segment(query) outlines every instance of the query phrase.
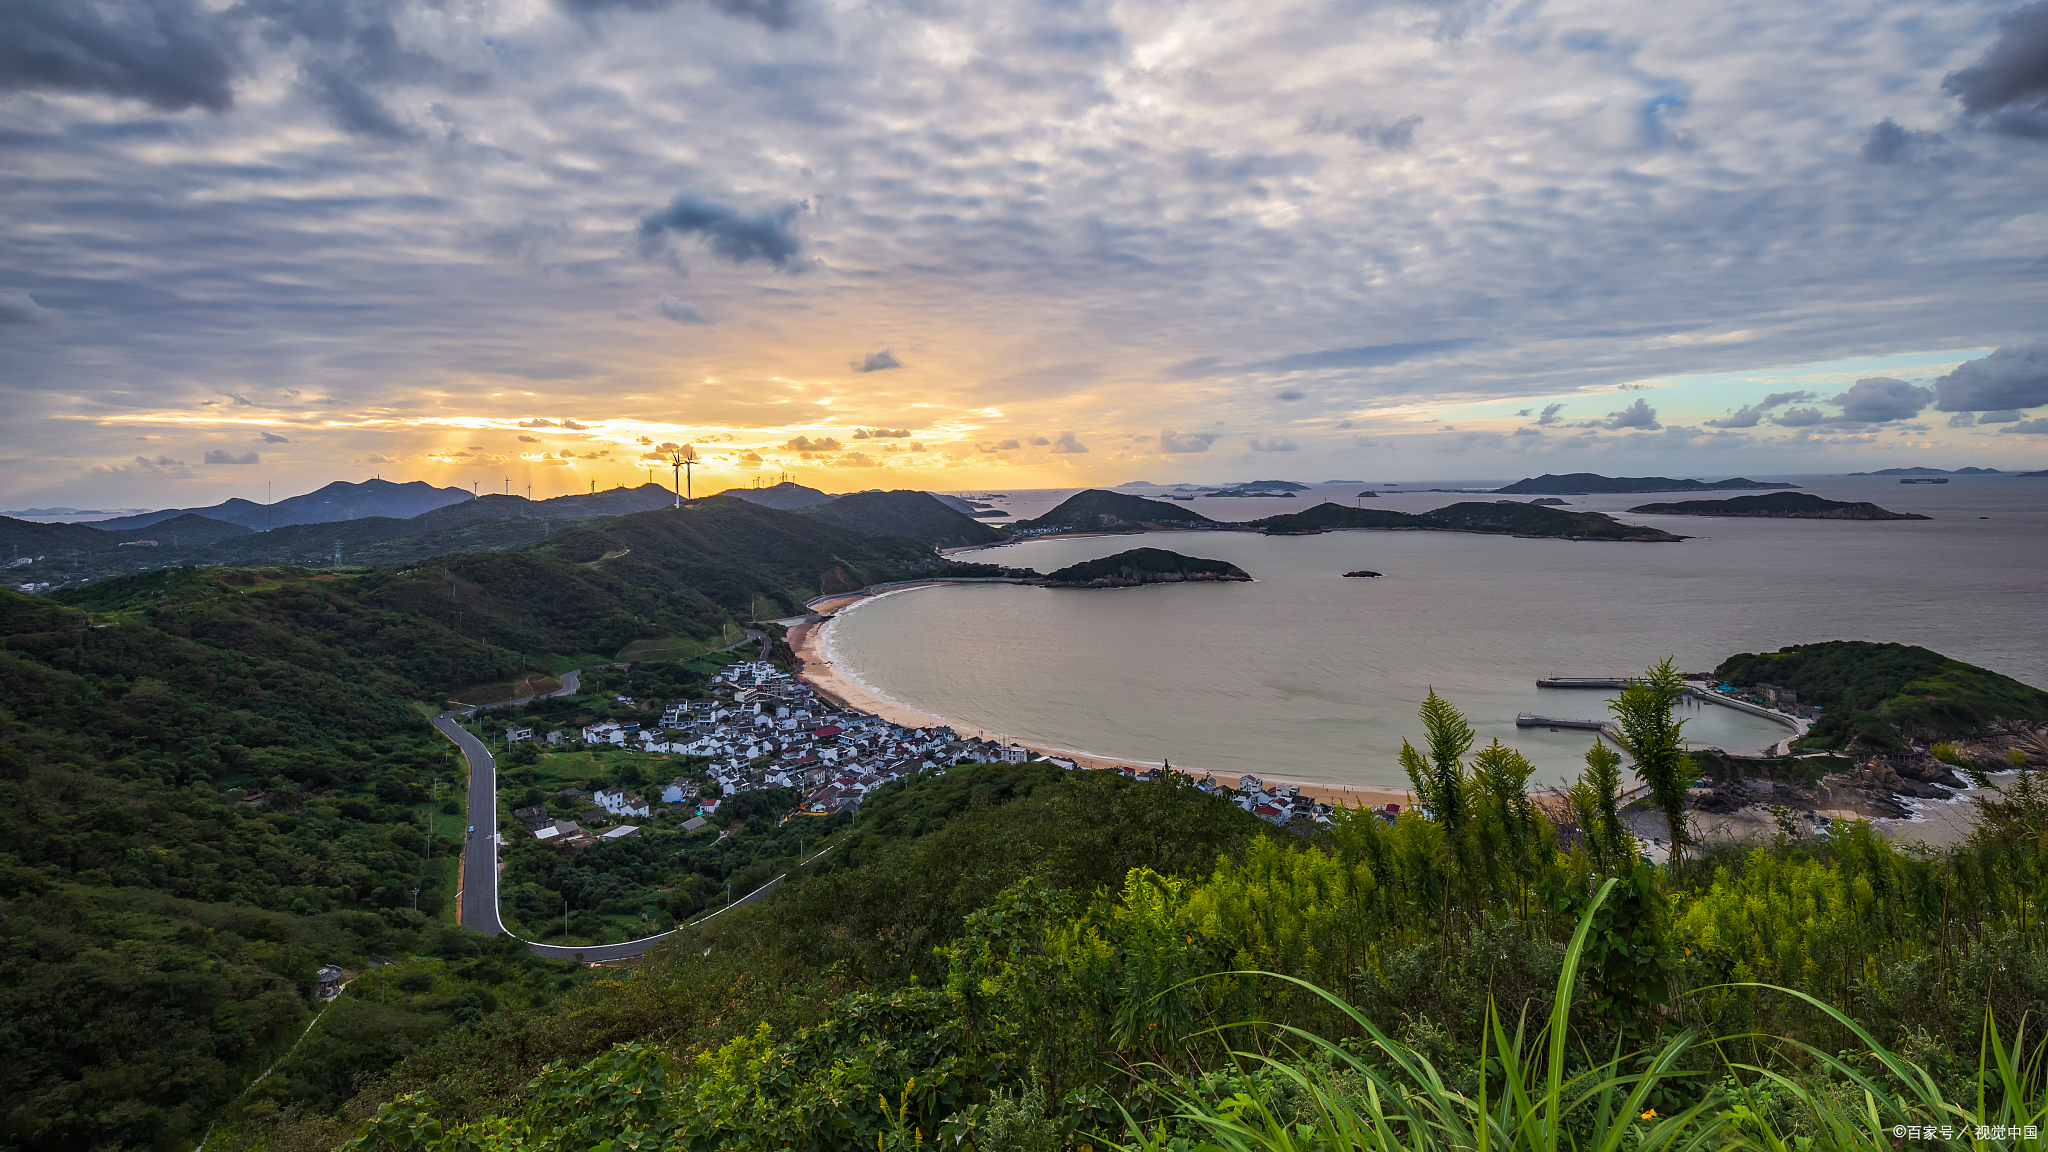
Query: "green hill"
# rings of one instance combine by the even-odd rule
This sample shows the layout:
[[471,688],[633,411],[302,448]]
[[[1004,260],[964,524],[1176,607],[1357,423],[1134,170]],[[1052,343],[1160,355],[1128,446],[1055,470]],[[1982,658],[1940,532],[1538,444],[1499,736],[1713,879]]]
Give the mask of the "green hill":
[[1629,509],[1630,513],[1739,517],[1868,520],[1924,520],[1930,518],[1921,514],[1891,512],[1869,502],[1847,502],[1828,500],[1809,493],[1777,492],[1720,500],[1704,500],[1646,504]]
[[1221,526],[1217,522],[1187,507],[1104,490],[1087,490],[1070,497],[1048,513],[1036,518],[1017,522],[1010,527],[1017,533],[1038,535],[1062,533],[1143,531],[1149,528],[1208,528]]
[[1744,687],[1765,683],[1794,690],[1802,703],[1821,705],[1823,714],[1806,741],[1817,747],[1841,747],[1856,739],[1880,747],[1900,746],[1899,731],[1927,739],[1976,733],[1999,721],[2036,721],[2048,719],[2048,693],[2010,678],[1916,646],[1858,641],[1833,641],[1787,647],[1771,653],[1748,653],[1731,656],[1714,671],[1722,681]]
[[1440,530],[1564,539],[1670,543],[1684,538],[1651,527],[1621,524],[1601,513],[1571,511],[1516,502],[1462,502],[1417,515],[1381,509],[1361,509],[1328,502],[1299,513],[1271,517],[1250,523],[1272,535],[1301,534],[1341,529]]
[[940,549],[992,543],[1007,539],[1008,534],[960,512],[933,495],[918,490],[856,492],[802,508],[799,513],[855,531],[908,537]]
[[733,488],[719,494],[737,498],[760,506],[782,510],[797,510],[832,501],[834,496],[787,480],[766,488]]
[[1047,575],[1045,579],[1047,587],[1129,587],[1144,584],[1198,581],[1248,581],[1252,578],[1234,565],[1222,561],[1190,557],[1164,549],[1140,548],[1067,566]]
[[1790,483],[1754,481],[1740,477],[1714,482],[1663,477],[1610,477],[1589,473],[1550,474],[1522,480],[1494,491],[1502,495],[1523,494],[1573,494],[1706,491],[1756,489],[1782,489],[1798,487]]

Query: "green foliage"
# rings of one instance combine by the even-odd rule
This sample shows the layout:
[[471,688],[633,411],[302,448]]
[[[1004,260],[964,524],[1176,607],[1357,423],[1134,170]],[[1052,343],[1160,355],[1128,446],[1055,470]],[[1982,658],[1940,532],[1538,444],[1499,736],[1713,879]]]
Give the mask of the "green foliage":
[[1682,730],[1686,721],[1675,716],[1674,708],[1685,692],[1684,679],[1669,656],[1630,683],[1609,706],[1620,730],[1617,741],[1630,758],[1639,777],[1649,786],[1654,803],[1666,818],[1674,858],[1678,858],[1691,840],[1685,816],[1688,791],[1692,778],[1693,763],[1685,751]]
[[1244,578],[1245,573],[1227,562],[1185,556],[1168,550],[1152,548],[1139,548],[1067,566],[1047,575],[1048,582],[1082,584],[1095,580],[1143,582],[1164,575]]
[[1462,502],[1416,515],[1380,509],[1362,509],[1329,502],[1298,512],[1274,516],[1252,522],[1270,534],[1306,533],[1342,529],[1421,529],[1575,539],[1647,541],[1671,541],[1683,539],[1655,528],[1621,524],[1603,513],[1570,511],[1509,501],[1500,503]]
[[1897,728],[1935,736],[1977,733],[1996,721],[2048,719],[2048,694],[2005,676],[1915,646],[1857,641],[1833,641],[1786,647],[1774,653],[1736,654],[1715,669],[1722,681],[1743,686],[1766,682],[1796,691],[1802,700],[1825,708],[1807,741],[1817,747],[1841,747],[1856,739],[1880,747],[1898,747]]
[[1586,769],[1568,791],[1566,798],[1591,869],[1598,875],[1617,876],[1629,872],[1640,858],[1636,839],[1620,815],[1620,755],[1596,739],[1585,755]]

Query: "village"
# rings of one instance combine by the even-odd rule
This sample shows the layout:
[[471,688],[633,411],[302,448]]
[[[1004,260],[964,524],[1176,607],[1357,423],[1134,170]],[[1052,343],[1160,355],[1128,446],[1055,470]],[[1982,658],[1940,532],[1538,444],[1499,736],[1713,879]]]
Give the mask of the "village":
[[[510,727],[503,732],[507,743],[532,741],[551,750],[610,747],[650,754],[691,757],[709,764],[638,792],[617,785],[588,792],[574,786],[557,794],[590,805],[577,821],[557,818],[545,803],[513,810],[532,838],[567,852],[639,834],[639,820],[669,819],[689,833],[717,826],[721,810],[735,796],[774,788],[800,792],[801,804],[783,818],[855,812],[865,796],[889,782],[967,764],[1044,762],[1069,771],[1078,769],[1073,760],[1041,755],[1017,744],[961,736],[949,727],[911,728],[829,703],[811,687],[770,662],[736,662],[711,680],[711,698],[674,704],[654,723],[611,720],[541,733],[531,727]],[[1244,775],[1232,785],[1204,776],[1195,785],[1281,827],[1298,820],[1328,825],[1333,809],[1303,796],[1298,788]],[[1123,767],[1114,769],[1131,780],[1162,781],[1171,769]],[[616,696],[618,704],[634,706],[632,698]]]

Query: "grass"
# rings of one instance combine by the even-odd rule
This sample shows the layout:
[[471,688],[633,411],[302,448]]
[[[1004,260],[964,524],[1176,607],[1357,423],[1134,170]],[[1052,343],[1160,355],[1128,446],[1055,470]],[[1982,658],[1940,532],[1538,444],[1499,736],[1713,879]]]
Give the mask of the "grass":
[[452,698],[467,704],[483,704],[535,696],[555,691],[561,687],[559,676],[530,673],[514,680],[474,686],[462,689],[452,694]]
[[[2022,1147],[2021,1141],[1975,1140],[1977,1128],[2048,1127],[2048,1043],[2027,1051],[2024,1033],[2006,1042],[1988,1027],[1974,1101],[1947,1101],[1927,1071],[1889,1050],[1840,1011],[1800,992],[1753,985],[1808,1001],[1856,1036],[1868,1058],[1828,1053],[1791,1040],[1807,1075],[1730,1060],[1690,1029],[1652,1049],[1600,1062],[1585,1053],[1569,1074],[1571,997],[1594,914],[1618,882],[1610,879],[1587,910],[1568,949],[1550,1015],[1532,1038],[1523,1019],[1510,1032],[1492,1004],[1478,1059],[1488,1071],[1473,1093],[1451,1087],[1456,1080],[1419,1051],[1387,1035],[1337,996],[1299,979],[1267,973],[1230,973],[1293,983],[1337,1007],[1369,1040],[1344,1045],[1297,1028],[1280,1026],[1281,1054],[1234,1052],[1237,1061],[1290,1086],[1307,1107],[1282,1117],[1264,1100],[1240,1091],[1222,1099],[1183,1080],[1163,1078],[1152,1086],[1175,1109],[1171,1124],[1129,1124],[1120,1152],[1176,1152],[1191,1148],[1224,1152],[1303,1152],[1349,1148],[1377,1152],[1534,1152],[1709,1149],[1748,1152],[1837,1152],[1907,1145],[1951,1150]],[[1659,1087],[1701,1077],[1697,1067],[1711,1047],[1724,1087],[1687,1093],[1699,1101],[1678,1114],[1661,1116],[1647,1103]]]
[[682,662],[709,651],[712,646],[700,641],[685,637],[667,637],[636,640],[617,653],[616,662],[669,661]]

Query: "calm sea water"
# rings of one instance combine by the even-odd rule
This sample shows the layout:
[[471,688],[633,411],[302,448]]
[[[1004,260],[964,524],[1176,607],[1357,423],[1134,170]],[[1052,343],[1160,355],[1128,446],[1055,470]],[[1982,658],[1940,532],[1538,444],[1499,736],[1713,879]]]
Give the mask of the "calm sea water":
[[[1928,521],[1856,522],[1623,517],[1698,537],[1678,544],[1579,543],[1430,532],[1346,532],[1307,537],[1196,533],[1035,541],[967,555],[1046,570],[1145,544],[1236,563],[1255,583],[1063,591],[1013,586],[947,586],[876,598],[841,615],[825,632],[836,663],[882,694],[973,729],[1144,762],[1363,785],[1404,784],[1395,756],[1404,737],[1419,738],[1415,710],[1430,686],[1467,711],[1483,743],[1495,737],[1528,753],[1546,780],[1575,776],[1592,734],[1514,728],[1517,712],[1590,719],[1605,715],[1603,693],[1536,690],[1538,677],[1629,674],[1670,653],[1687,670],[1709,670],[1730,654],[1835,638],[1916,643],[2042,686],[2048,675],[2048,478],[1957,478],[1943,486],[1868,479],[1782,476],[1828,498],[1866,500],[1935,517]],[[1787,730],[1719,707],[1690,710],[1689,737],[1735,750],[1760,750]],[[1355,485],[1305,492],[1296,500],[1201,500],[1192,506],[1215,519],[1248,519],[1359,492]],[[1381,495],[1372,506],[1412,512],[1480,496],[1417,492]],[[1614,512],[1669,496],[1566,497],[1573,508]],[[1073,490],[1008,494],[1022,516],[1051,507]],[[1383,579],[1343,579],[1343,571],[1380,570]]]

